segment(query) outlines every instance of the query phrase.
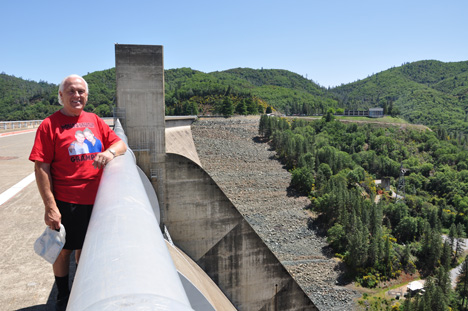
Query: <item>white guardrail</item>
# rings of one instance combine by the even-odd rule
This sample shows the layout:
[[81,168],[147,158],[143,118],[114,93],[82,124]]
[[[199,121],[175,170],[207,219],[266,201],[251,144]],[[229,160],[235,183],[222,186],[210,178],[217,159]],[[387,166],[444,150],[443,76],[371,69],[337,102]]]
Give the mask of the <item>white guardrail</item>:
[[[129,149],[125,155],[116,158],[108,164],[104,170],[75,278],[67,309],[69,311],[142,310],[171,310],[180,311],[193,310],[166,245],[156,217],[138,171],[132,151]],[[117,119],[114,131],[127,143],[125,135]]]
[[43,120],[26,120],[24,121],[0,121],[0,130],[9,130],[20,129],[37,128]]

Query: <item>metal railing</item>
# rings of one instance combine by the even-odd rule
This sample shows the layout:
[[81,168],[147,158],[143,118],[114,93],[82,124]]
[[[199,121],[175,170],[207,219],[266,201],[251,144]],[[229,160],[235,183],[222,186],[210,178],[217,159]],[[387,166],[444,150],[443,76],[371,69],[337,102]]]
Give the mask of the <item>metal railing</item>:
[[0,121],[0,130],[9,130],[20,129],[33,128],[37,128],[43,120],[26,120],[24,121]]

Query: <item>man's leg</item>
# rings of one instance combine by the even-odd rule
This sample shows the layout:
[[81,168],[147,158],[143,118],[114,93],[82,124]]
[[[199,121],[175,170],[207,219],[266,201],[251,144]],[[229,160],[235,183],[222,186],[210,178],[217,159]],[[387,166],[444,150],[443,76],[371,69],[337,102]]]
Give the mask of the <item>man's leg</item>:
[[53,268],[56,284],[58,291],[56,307],[56,310],[65,310],[68,302],[68,298],[70,293],[69,284],[69,272],[70,256],[73,250],[63,249],[62,250],[57,258],[57,259],[53,265]]
[[63,277],[69,274],[70,254],[71,256],[72,250],[64,249],[63,249],[62,250],[57,258],[57,259],[53,265],[53,269],[54,275],[59,277]]

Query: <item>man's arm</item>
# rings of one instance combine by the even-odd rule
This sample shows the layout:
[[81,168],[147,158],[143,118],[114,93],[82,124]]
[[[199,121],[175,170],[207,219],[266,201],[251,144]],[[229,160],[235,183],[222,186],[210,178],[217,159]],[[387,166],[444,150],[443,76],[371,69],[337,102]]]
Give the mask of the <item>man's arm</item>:
[[115,157],[125,154],[127,147],[125,143],[121,140],[117,142],[113,144],[107,149],[103,152],[99,153],[95,158],[93,164],[94,167],[99,169],[104,168],[105,165],[109,162],[114,159],[114,155],[108,150],[111,149],[115,151]]
[[35,170],[36,182],[45,207],[45,211],[44,218],[46,225],[53,229],[59,229],[61,221],[61,214],[56,204],[54,196],[52,191],[53,189],[52,179],[50,171],[50,164],[38,161],[35,161]]
[[115,156],[119,156],[125,154],[127,147],[125,143],[121,140],[117,142],[110,146],[107,150],[109,149],[113,149],[115,152],[116,153]]

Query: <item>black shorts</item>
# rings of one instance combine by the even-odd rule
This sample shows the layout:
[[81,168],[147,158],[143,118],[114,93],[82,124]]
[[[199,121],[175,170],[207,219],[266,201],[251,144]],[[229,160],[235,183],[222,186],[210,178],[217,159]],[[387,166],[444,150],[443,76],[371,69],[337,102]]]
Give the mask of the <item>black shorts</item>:
[[93,205],[85,205],[63,202],[64,201],[55,200],[61,214],[61,222],[65,228],[66,236],[66,242],[63,249],[72,250],[82,249],[87,230],[93,207]]

